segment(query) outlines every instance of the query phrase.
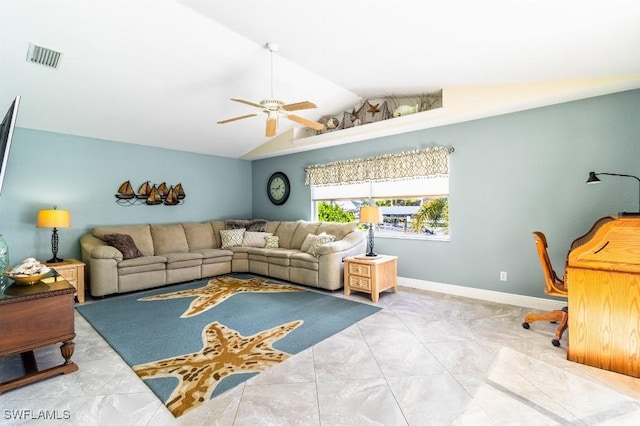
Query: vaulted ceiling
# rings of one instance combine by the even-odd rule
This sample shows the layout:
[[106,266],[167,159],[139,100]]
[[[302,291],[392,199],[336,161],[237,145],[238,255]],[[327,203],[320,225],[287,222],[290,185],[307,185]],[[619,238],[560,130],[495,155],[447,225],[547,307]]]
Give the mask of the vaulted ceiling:
[[[257,158],[485,116],[574,99],[640,87],[640,3],[636,0],[583,1],[565,0],[353,0],[230,0],[0,0],[0,108],[5,109],[16,95],[23,96],[17,125],[22,127],[236,158]],[[317,137],[296,141],[300,125],[280,119],[276,138],[264,137],[266,115],[261,115],[221,125],[216,121],[257,111],[253,107],[229,100],[234,97],[256,102],[271,96],[271,55],[264,44],[274,41],[281,47],[273,59],[273,89],[275,97],[288,103],[309,100],[319,107],[295,113],[311,120],[353,109],[362,99],[421,94],[443,89],[444,109],[438,114],[409,116],[393,125]],[[26,61],[30,42],[62,53],[58,69],[50,69]]]

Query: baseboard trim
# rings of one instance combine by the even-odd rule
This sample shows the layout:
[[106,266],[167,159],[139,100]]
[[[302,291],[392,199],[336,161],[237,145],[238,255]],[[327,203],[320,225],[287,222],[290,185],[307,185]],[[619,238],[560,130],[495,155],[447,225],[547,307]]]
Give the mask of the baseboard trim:
[[550,310],[560,309],[567,305],[566,300],[554,300],[529,296],[519,295],[488,290],[435,282],[403,277],[398,277],[398,285],[402,286],[447,294],[501,303],[545,311]]

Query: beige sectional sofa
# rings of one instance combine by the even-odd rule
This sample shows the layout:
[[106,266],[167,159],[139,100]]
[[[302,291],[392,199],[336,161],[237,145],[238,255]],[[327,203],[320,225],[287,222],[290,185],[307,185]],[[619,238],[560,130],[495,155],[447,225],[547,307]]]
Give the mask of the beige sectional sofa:
[[[366,237],[364,232],[357,230],[357,223],[342,223],[291,221],[238,220],[232,221],[218,220],[198,223],[147,224],[137,225],[94,227],[92,232],[81,237],[82,258],[86,264],[91,294],[95,297],[144,289],[235,272],[248,272],[324,289],[335,290],[343,286],[343,258],[364,253],[366,248]],[[122,248],[120,243],[114,243],[114,235],[133,244]],[[238,234],[243,235],[238,242]]]

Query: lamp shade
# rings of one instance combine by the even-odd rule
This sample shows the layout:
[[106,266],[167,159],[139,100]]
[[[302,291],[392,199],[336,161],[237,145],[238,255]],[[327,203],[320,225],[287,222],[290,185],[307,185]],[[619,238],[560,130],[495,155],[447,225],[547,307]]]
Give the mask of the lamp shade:
[[43,228],[69,228],[71,225],[70,214],[69,210],[62,210],[52,209],[50,210],[41,210],[39,211],[36,223],[36,227]]
[[379,206],[366,206],[360,208],[360,214],[359,223],[382,223],[383,219],[381,210]]
[[598,175],[594,172],[592,170],[589,174],[588,180],[585,182],[588,184],[592,184],[599,183],[602,181],[596,176]]

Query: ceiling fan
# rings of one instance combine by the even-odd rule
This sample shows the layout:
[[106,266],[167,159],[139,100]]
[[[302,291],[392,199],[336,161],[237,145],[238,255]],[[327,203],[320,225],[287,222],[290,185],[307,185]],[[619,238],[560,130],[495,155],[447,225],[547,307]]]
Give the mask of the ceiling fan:
[[[298,123],[316,130],[322,130],[324,125],[297,115],[291,114],[292,111],[315,108],[317,107],[314,103],[307,101],[286,104],[282,101],[274,98],[273,93],[273,55],[278,49],[278,45],[270,42],[265,46],[271,53],[271,98],[262,100],[258,103],[236,98],[232,98],[231,100],[261,109],[261,113],[267,114],[267,118],[265,134],[268,138],[276,135],[277,117],[281,116]],[[253,113],[219,121],[216,123],[222,124],[256,116],[260,113]]]

